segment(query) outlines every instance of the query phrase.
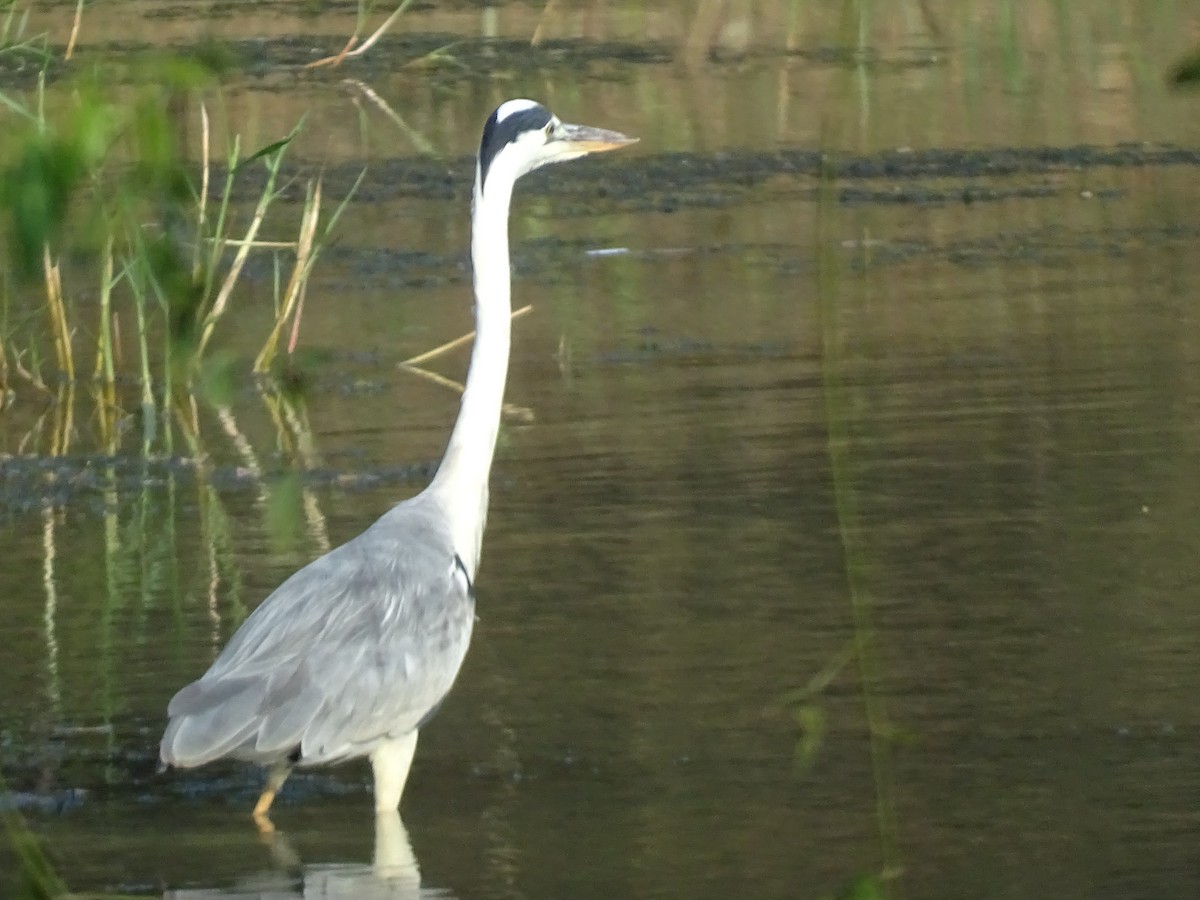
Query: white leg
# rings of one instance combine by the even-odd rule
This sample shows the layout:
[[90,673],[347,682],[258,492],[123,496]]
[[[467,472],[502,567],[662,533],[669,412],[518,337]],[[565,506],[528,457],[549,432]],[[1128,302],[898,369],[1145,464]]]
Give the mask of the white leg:
[[401,892],[392,891],[392,895],[399,897],[418,897],[421,878],[418,865],[406,830],[396,810],[376,812],[374,870],[379,877],[388,879],[394,888],[399,881],[406,882],[410,890]]
[[397,811],[411,765],[417,742],[418,733],[415,729],[403,737],[385,742],[378,746],[370,757],[374,774],[375,808],[377,812]]

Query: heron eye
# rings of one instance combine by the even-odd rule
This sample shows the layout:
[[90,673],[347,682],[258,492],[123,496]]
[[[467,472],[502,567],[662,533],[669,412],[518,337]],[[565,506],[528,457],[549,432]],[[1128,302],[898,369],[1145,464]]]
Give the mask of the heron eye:
[[554,123],[550,122],[545,127],[544,131],[547,136],[551,136],[554,131]]

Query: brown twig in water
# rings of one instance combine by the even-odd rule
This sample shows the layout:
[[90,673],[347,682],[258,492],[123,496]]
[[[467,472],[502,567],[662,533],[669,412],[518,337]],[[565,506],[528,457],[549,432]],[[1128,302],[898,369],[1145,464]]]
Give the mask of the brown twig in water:
[[[423,353],[405,360],[398,364],[399,367],[413,367],[445,353],[457,347],[474,339],[476,333],[472,331],[468,333]],[[532,305],[527,305],[512,312],[510,318],[514,320],[532,311]]]
[[307,64],[305,68],[313,68],[338,65],[346,58],[360,55],[373,46],[411,4],[414,0],[403,0],[393,13],[385,20],[383,24],[364,41],[356,47],[354,45],[358,38],[358,30],[350,37],[344,48],[336,55],[323,58]]
[[[465,389],[464,384],[423,368],[405,363],[400,363],[398,367],[405,371],[461,394]],[[501,408],[504,415],[522,422],[527,423],[535,421],[536,416],[532,408],[512,404],[504,403]]]
[[437,156],[438,152],[435,147],[418,132],[406,123],[393,108],[370,87],[361,81],[353,79],[344,79],[342,83],[354,87],[360,92],[389,118],[408,138],[420,152],[430,155]]
[[558,0],[547,0],[547,1],[541,13],[533,34],[530,41],[530,46],[535,47],[540,45],[544,39],[545,27],[550,16],[557,11],[558,4]]
[[21,353],[14,352],[13,361],[13,369],[18,375],[27,381],[37,390],[50,395],[52,392],[39,375],[32,372],[23,365],[21,361]]
[[81,25],[82,14],[85,0],[77,0],[76,8],[72,27],[64,54],[64,58],[69,61],[72,57],[77,41]]
[[423,368],[403,363],[398,367],[424,379],[461,394],[465,389],[463,384],[454,380]]
[[[474,331],[399,363],[398,368],[461,394],[465,388],[463,384],[423,368],[416,364],[430,360],[470,341],[476,336]],[[532,408],[506,403],[502,407],[502,411],[505,416],[527,423],[535,421],[535,414]],[[534,307],[530,304],[512,312],[510,318],[515,319],[532,311]]]

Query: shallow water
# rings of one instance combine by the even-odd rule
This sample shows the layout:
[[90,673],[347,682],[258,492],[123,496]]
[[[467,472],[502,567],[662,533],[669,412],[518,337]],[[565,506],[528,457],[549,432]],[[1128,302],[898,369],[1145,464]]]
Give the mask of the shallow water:
[[[414,896],[411,869],[381,882],[370,860],[411,849],[424,890],[462,897],[823,896],[873,873],[887,893],[920,897],[1195,896],[1200,752],[1200,606],[1192,584],[1200,396],[1198,99],[1166,92],[1159,72],[1184,41],[1161,12],[1133,30],[1126,15],[1032,12],[1007,44],[990,17],[944,9],[940,35],[881,13],[865,50],[848,46],[835,16],[800,15],[794,53],[783,52],[788,4],[764,4],[758,18],[728,5],[710,57],[682,66],[710,7],[672,6],[674,17],[564,4],[552,49],[523,51],[538,15],[523,7],[416,12],[395,42],[338,72],[298,73],[289,54],[338,47],[353,18],[341,6],[310,19],[273,3],[235,33],[268,35],[230,100],[231,118],[271,141],[309,112],[296,173],[326,163],[334,195],[370,160],[366,184],[313,278],[302,336],[308,384],[301,425],[277,425],[275,399],[240,381],[226,411],[202,409],[203,467],[185,452],[143,461],[135,426],[116,458],[98,455],[94,422],[81,411],[65,456],[51,457],[55,415],[24,394],[0,425],[0,590],[9,611],[0,628],[0,764],[27,817],[73,890],[200,896]],[[155,753],[169,696],[204,669],[237,622],[287,574],[422,486],[457,409],[454,394],[395,368],[397,362],[468,330],[467,181],[478,124],[501,98],[543,96],[562,115],[640,135],[636,150],[535,175],[519,188],[513,226],[514,298],[535,308],[516,323],[507,420],[496,465],[474,644],[454,694],[422,736],[399,827],[375,833],[365,764],[296,775],[277,804],[278,839],[264,843],[247,822],[259,775],[238,765],[155,775]],[[89,9],[92,40],[167,42],[234,27],[191,3],[133,35]],[[440,154],[423,157],[379,116],[364,139],[342,77],[367,79]],[[263,295],[220,340],[245,370],[269,321],[269,263],[253,280]],[[461,66],[408,72],[389,61],[455,41]],[[840,659],[828,686],[800,703],[795,694]],[[462,350],[431,366],[460,378]]]

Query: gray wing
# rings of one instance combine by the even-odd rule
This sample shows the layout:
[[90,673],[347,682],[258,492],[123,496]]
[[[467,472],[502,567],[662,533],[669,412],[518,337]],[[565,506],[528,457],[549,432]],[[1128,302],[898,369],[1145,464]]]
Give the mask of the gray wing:
[[161,743],[161,758],[170,765],[195,766],[229,755],[262,762],[298,753],[303,763],[331,762],[369,753],[380,739],[402,735],[419,726],[450,690],[466,652],[475,616],[470,580],[435,509],[413,502],[396,507],[364,533],[299,570],[266,599],[242,625],[206,674],[174,695],[167,710],[171,720]]

